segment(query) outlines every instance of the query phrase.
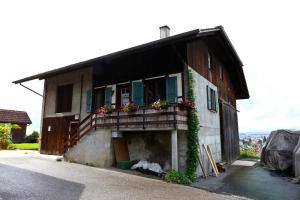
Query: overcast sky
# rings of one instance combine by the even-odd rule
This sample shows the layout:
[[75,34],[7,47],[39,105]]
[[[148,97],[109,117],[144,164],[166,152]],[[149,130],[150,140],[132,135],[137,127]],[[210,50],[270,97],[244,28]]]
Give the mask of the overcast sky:
[[[14,80],[95,57],[126,48],[158,39],[160,25],[170,25],[172,35],[198,28],[206,28],[223,25],[228,35],[244,64],[244,70],[251,98],[247,100],[238,101],[239,117],[239,127],[241,132],[258,131],[268,131],[279,128],[300,129],[299,84],[299,63],[300,29],[299,25],[300,13],[297,1],[254,1],[229,0],[223,1],[200,1],[170,1],[111,1],[72,1],[10,0],[0,2],[0,65],[1,69],[0,84],[1,97],[0,102],[0,108],[22,110],[27,111],[33,122],[28,131],[39,130],[42,98],[18,85],[10,83]],[[42,93],[43,80],[24,83]]]

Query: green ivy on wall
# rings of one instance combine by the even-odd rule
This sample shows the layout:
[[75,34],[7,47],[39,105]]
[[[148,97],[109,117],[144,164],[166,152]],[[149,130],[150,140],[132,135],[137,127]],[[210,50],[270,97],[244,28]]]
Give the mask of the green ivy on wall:
[[[192,181],[194,181],[196,177],[195,173],[197,168],[198,159],[199,151],[198,133],[199,129],[199,123],[196,109],[188,109],[188,116],[187,114],[188,121],[187,142],[187,150],[186,171],[186,176]],[[194,80],[192,72],[189,68],[188,70],[187,76],[188,78],[188,100],[192,101],[195,105],[194,83]]]

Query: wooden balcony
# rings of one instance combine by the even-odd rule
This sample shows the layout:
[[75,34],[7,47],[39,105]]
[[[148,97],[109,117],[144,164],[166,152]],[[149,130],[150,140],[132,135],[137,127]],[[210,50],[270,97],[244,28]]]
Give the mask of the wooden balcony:
[[96,128],[108,128],[114,130],[127,131],[150,130],[175,130],[173,129],[182,130],[187,130],[187,111],[179,108],[178,106],[174,104],[167,109],[156,110],[152,108],[148,107],[141,107],[138,111],[130,113],[118,111],[114,111],[112,114],[95,113],[92,117]]
[[148,107],[141,107],[135,112],[128,113],[117,110],[110,114],[96,113],[92,113],[85,118],[81,121],[80,121],[75,129],[69,131],[65,137],[64,146],[64,152],[75,145],[80,139],[92,130],[95,130],[99,128],[109,129],[119,131],[133,131],[156,130],[187,130],[187,112],[185,109],[179,108],[177,104],[174,104],[167,109],[156,110],[152,108]]

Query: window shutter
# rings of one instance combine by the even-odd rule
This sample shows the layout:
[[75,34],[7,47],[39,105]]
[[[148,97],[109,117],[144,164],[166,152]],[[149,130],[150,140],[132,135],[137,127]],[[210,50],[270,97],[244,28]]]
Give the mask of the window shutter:
[[92,110],[92,91],[90,90],[89,89],[86,93],[86,112],[91,112]]
[[211,95],[209,86],[207,84],[206,90],[207,88],[207,106],[208,110],[211,110]]
[[105,87],[105,105],[110,106],[112,102],[112,88],[111,87],[107,87],[106,89]]
[[214,100],[215,98],[214,103],[215,101],[214,107],[214,109],[217,113],[217,106],[218,100],[216,95],[216,91],[214,89]]
[[173,77],[168,77],[166,80],[166,100],[169,102],[177,102],[177,77],[175,76]]
[[135,105],[140,106],[144,105],[144,86],[142,81],[135,81],[137,82],[132,82],[132,101]]

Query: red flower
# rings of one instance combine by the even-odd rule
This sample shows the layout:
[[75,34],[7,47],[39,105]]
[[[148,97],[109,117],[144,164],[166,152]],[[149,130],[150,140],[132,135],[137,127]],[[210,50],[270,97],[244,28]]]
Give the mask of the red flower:
[[193,109],[195,108],[195,105],[193,101],[189,100],[183,100],[178,103],[180,107],[184,108]]

